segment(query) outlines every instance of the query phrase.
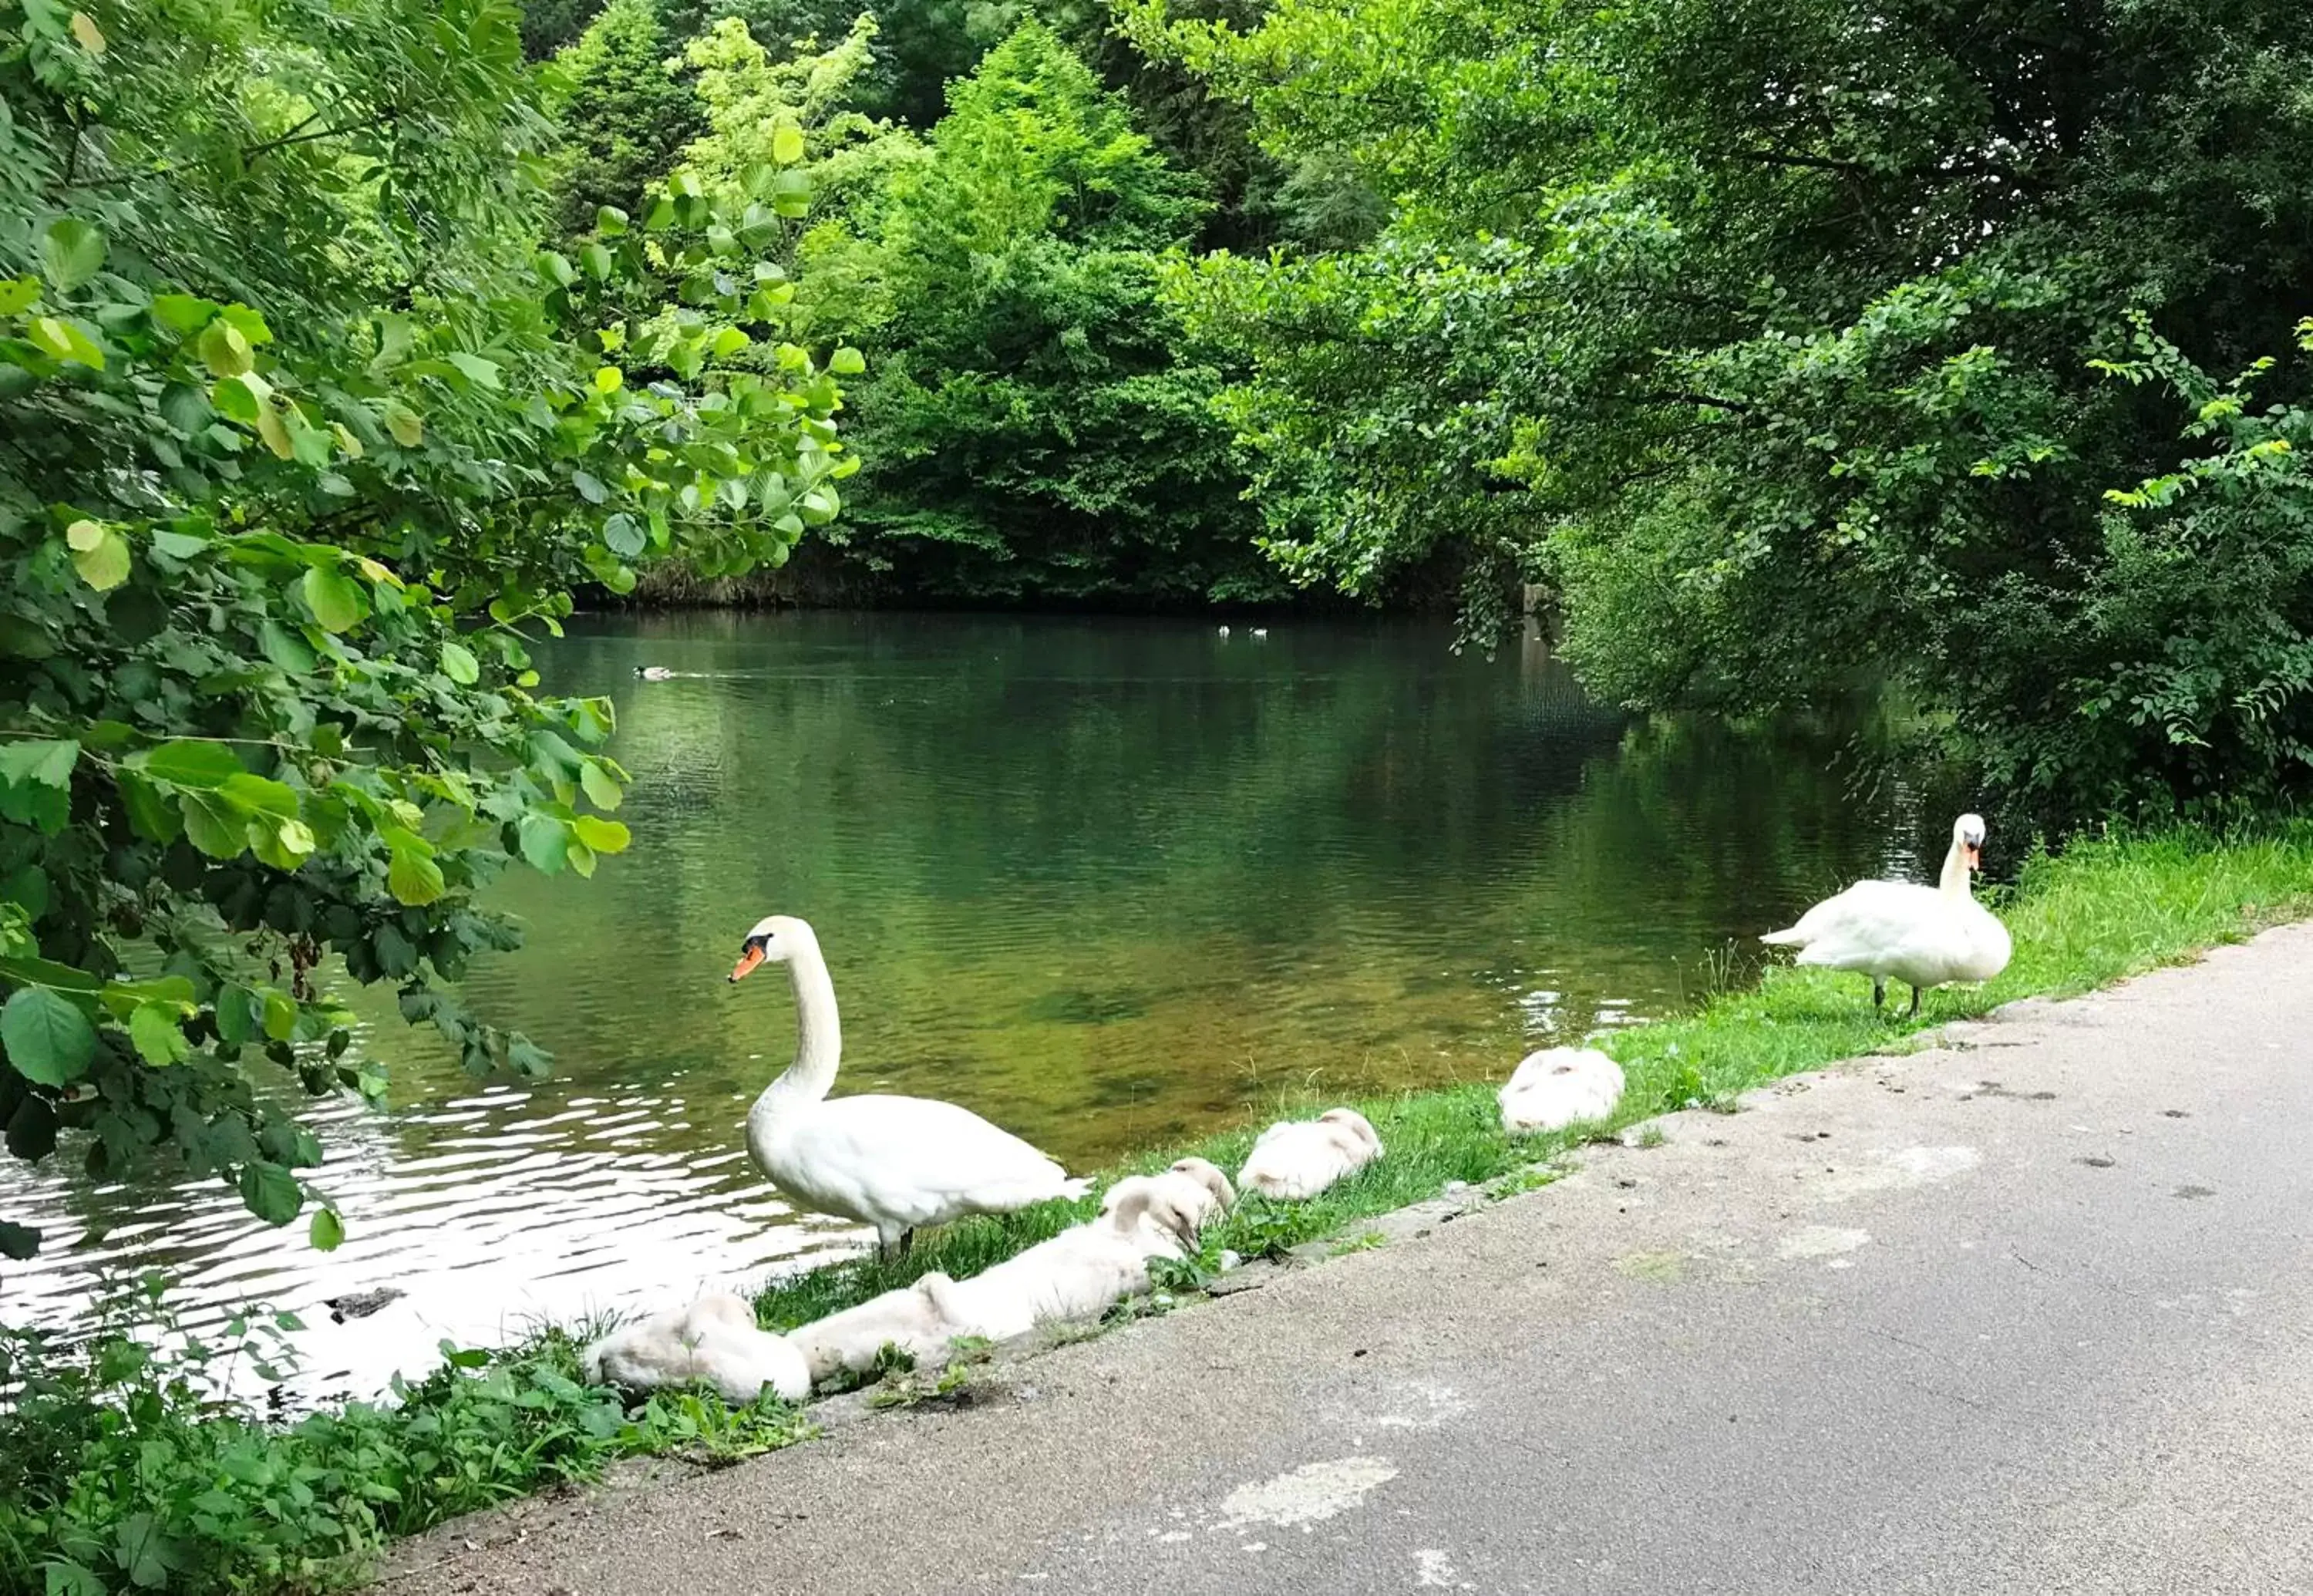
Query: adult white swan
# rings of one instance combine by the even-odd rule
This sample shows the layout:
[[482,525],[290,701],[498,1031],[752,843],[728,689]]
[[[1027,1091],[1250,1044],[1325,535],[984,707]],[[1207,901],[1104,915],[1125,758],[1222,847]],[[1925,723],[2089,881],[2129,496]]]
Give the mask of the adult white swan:
[[1871,974],[1875,1006],[1884,1005],[1887,980],[1901,980],[1912,987],[1911,1014],[1917,1015],[1922,989],[1956,982],[1983,982],[2001,973],[2011,957],[2011,938],[2001,921],[1971,896],[1971,874],[1981,869],[1980,851],[1987,832],[1983,817],[1969,813],[1957,818],[1938,887],[1879,880],[1863,881],[1810,909],[1795,926],[1762,937],[1765,944],[1798,948],[1797,963]]
[[881,1251],[906,1253],[917,1227],[945,1223],[968,1214],[1009,1212],[1045,1200],[1081,1196],[1090,1182],[1069,1177],[1061,1167],[1030,1144],[958,1106],[937,1100],[887,1095],[866,1095],[827,1100],[840,1060],[840,1028],[833,986],[814,930],[800,919],[776,915],[762,919],[749,933],[729,980],[735,983],[765,962],[787,966],[797,1005],[798,1045],[793,1063],[762,1092],[747,1115],[746,1142],[753,1163],[784,1193],[812,1210],[853,1219],[875,1228]]

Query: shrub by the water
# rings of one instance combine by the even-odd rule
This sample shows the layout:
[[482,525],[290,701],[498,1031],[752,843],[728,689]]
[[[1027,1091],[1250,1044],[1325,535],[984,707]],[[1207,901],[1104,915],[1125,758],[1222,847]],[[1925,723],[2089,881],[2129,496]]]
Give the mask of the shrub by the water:
[[0,1591],[82,1596],[138,1590],[185,1592],[313,1588],[353,1583],[388,1539],[553,1485],[594,1478],[616,1458],[686,1449],[729,1458],[783,1446],[809,1433],[809,1425],[775,1399],[737,1409],[704,1392],[663,1391],[629,1413],[616,1393],[584,1381],[575,1337],[551,1330],[508,1353],[445,1347],[443,1367],[417,1383],[396,1380],[389,1401],[358,1402],[281,1424],[226,1395],[222,1388],[237,1361],[269,1377],[298,1326],[293,1315],[234,1320],[213,1342],[185,1335],[172,1321],[157,1276],[114,1305],[101,1328],[67,1336],[0,1328]]

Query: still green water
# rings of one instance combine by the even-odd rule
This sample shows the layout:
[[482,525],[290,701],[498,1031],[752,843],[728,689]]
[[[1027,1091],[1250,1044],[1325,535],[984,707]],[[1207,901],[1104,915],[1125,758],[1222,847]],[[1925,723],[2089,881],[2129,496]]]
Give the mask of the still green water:
[[[1265,637],[1183,620],[725,614],[586,622],[551,651],[549,687],[615,699],[634,846],[590,883],[510,874],[496,900],[527,924],[526,948],[479,967],[466,985],[474,1005],[555,1052],[550,1081],[475,1083],[377,1001],[360,1044],[392,1065],[391,1107],[323,1107],[330,1160],[318,1179],[346,1212],[349,1240],[329,1257],[253,1221],[213,1184],[88,1188],[63,1168],[0,1168],[0,1206],[50,1227],[50,1250],[0,1283],[0,1314],[57,1317],[85,1299],[100,1272],[161,1265],[178,1272],[188,1302],[210,1311],[253,1296],[323,1321],[322,1298],[384,1286],[407,1294],[377,1316],[311,1332],[313,1378],[358,1389],[429,1361],[437,1338],[507,1335],[528,1316],[643,1306],[709,1283],[742,1283],[857,1245],[850,1228],[788,1212],[745,1162],[739,1132],[746,1104],[790,1056],[794,1010],[778,971],[731,988],[723,979],[748,927],[770,912],[812,921],[831,962],[846,1027],[841,1090],[887,1089],[958,1100],[1086,1170],[1129,1150],[1260,1114],[1293,1092],[1338,1098],[1508,1072],[1526,1050],[1678,1009],[1709,983],[1709,960],[1855,876],[1915,869],[1915,818],[1902,790],[1850,791],[1830,737],[1634,725],[1588,702],[1537,639],[1456,658],[1435,625],[1278,622]],[[685,674],[638,682],[644,663]]]

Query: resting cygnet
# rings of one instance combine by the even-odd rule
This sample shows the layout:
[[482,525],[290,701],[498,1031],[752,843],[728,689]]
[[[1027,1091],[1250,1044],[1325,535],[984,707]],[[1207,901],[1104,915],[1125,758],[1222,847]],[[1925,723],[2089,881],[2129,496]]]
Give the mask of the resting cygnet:
[[1238,1176],[1238,1185],[1273,1199],[1307,1200],[1382,1155],[1384,1149],[1371,1124],[1353,1109],[1335,1108],[1309,1122],[1280,1122],[1267,1128],[1257,1140]]
[[1559,1130],[1579,1122],[1609,1118],[1624,1090],[1624,1078],[1619,1064],[1597,1049],[1561,1047],[1535,1052],[1525,1058],[1498,1095],[1505,1130],[1516,1134]]
[[1183,1256],[1193,1248],[1197,1231],[1234,1207],[1237,1195],[1224,1172],[1206,1160],[1192,1157],[1176,1161],[1169,1169],[1153,1176],[1128,1177],[1111,1187],[1102,1199],[1101,1214],[1109,1217],[1128,1194],[1147,1185],[1168,1196],[1172,1207],[1188,1219],[1191,1228],[1184,1235],[1166,1228],[1158,1212],[1143,1216],[1140,1232],[1147,1249]]
[[945,1274],[934,1271],[908,1286],[889,1291],[864,1303],[793,1329],[787,1336],[805,1362],[811,1381],[820,1381],[840,1371],[862,1374],[872,1368],[886,1345],[921,1361],[943,1352],[952,1338],[974,1332],[954,1322],[944,1309],[945,1298],[954,1283]]
[[588,1380],[643,1391],[706,1381],[732,1403],[752,1403],[768,1384],[782,1400],[799,1401],[809,1390],[810,1380],[803,1355],[785,1338],[759,1329],[752,1307],[734,1296],[720,1292],[705,1294],[686,1309],[664,1313],[611,1334],[586,1347],[581,1358]]
[[1156,1256],[1182,1257],[1199,1223],[1158,1177],[1119,1182],[1121,1194],[1110,1210],[968,1280],[952,1283],[944,1295],[943,1308],[967,1333],[994,1341],[1007,1340],[1045,1322],[1097,1318],[1120,1298],[1149,1291],[1148,1259]]

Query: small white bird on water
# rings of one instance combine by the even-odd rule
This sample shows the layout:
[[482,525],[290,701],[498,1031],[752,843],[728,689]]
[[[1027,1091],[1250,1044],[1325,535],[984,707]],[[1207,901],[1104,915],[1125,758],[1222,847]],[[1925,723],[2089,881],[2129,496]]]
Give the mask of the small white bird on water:
[[1810,909],[1796,925],[1762,937],[1766,945],[1797,948],[1796,963],[1870,974],[1875,1007],[1884,1005],[1887,980],[1901,980],[1913,987],[1910,1015],[1917,1016],[1922,990],[1955,982],[1981,983],[2002,972],[2012,955],[2011,938],[2002,922],[1972,897],[1971,877],[1979,870],[1987,826],[1981,816],[1968,813],[1956,820],[1939,887],[1881,880],[1863,881]]

